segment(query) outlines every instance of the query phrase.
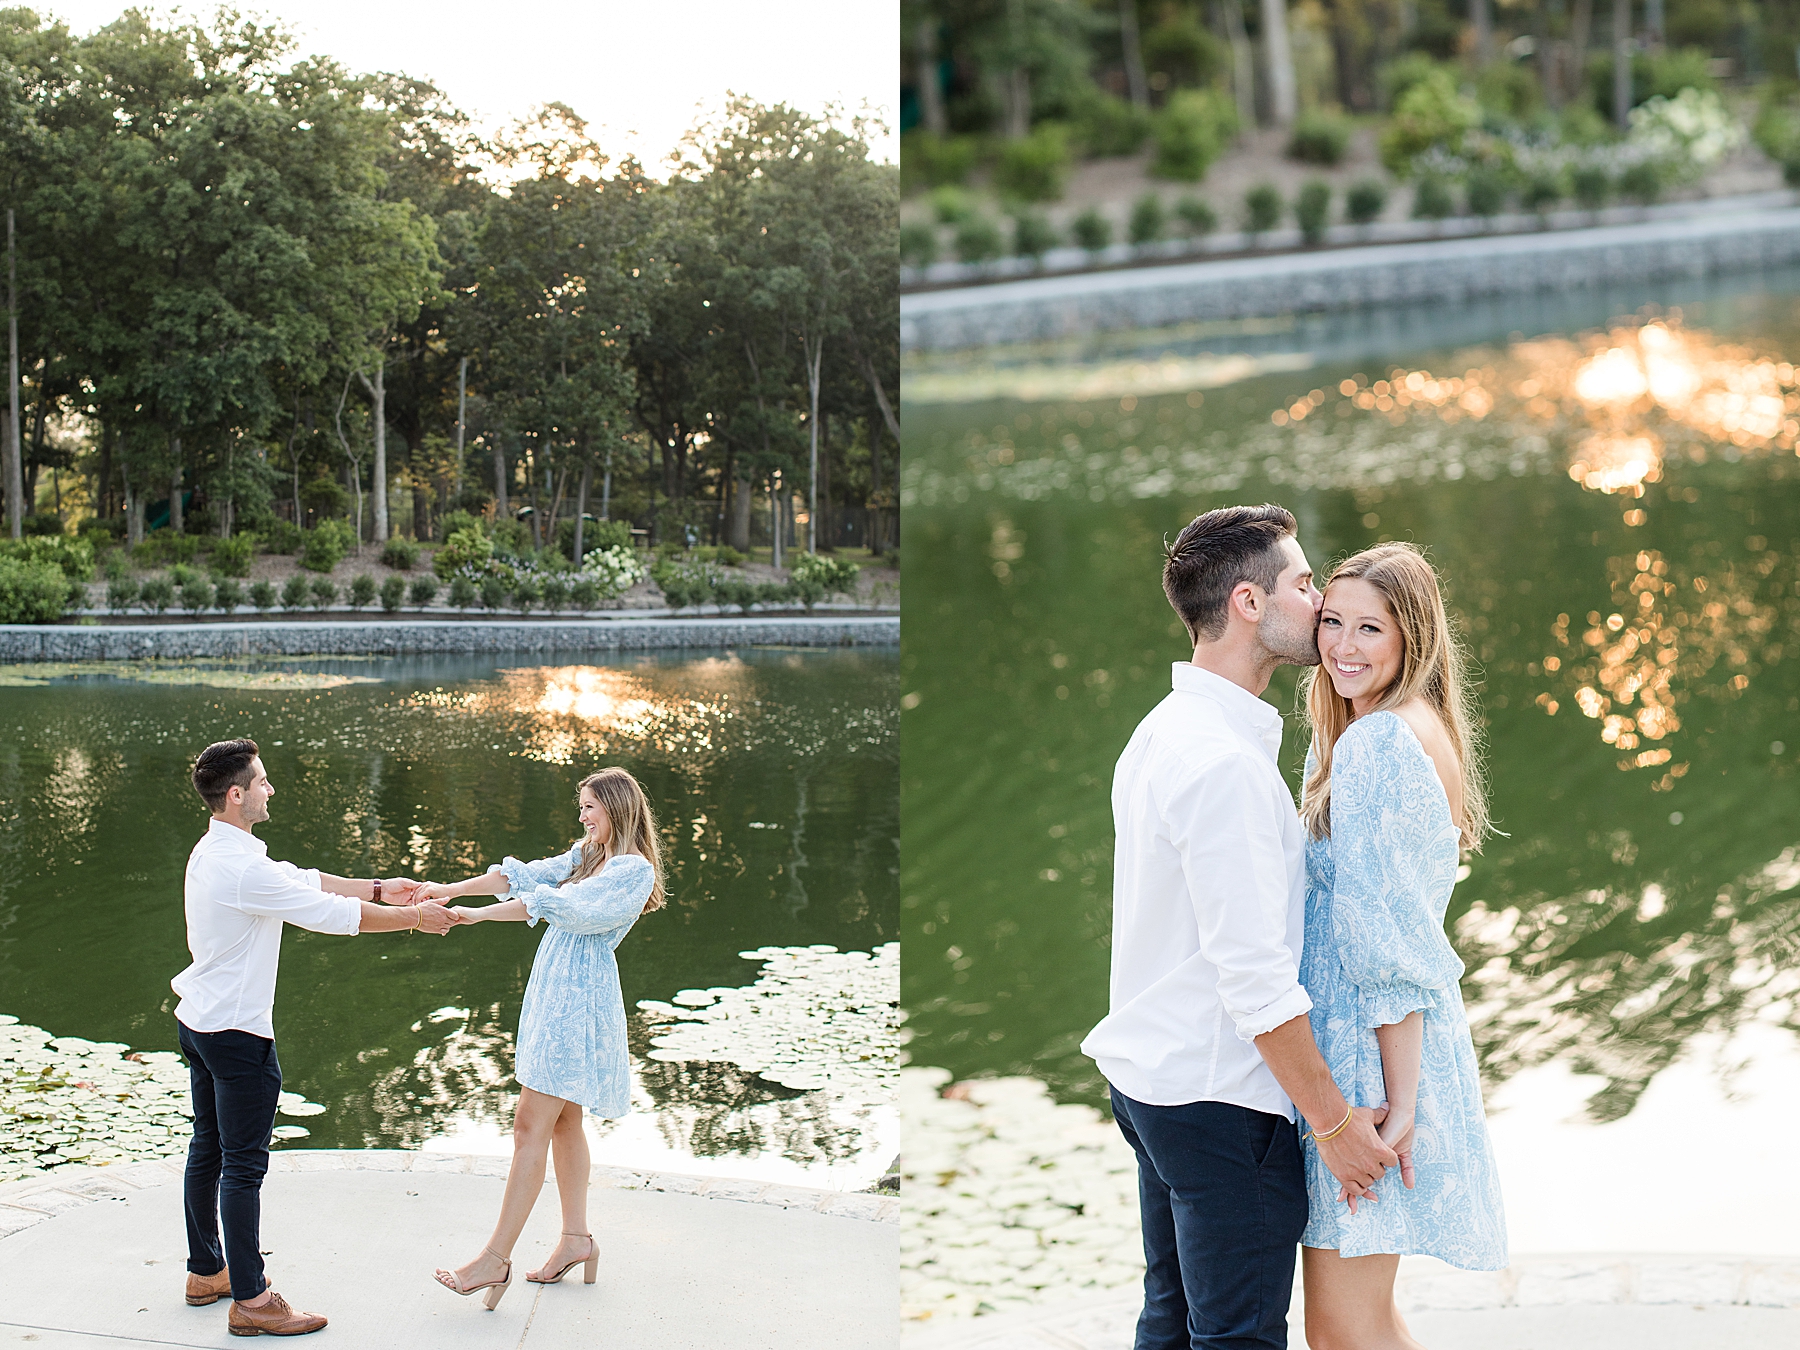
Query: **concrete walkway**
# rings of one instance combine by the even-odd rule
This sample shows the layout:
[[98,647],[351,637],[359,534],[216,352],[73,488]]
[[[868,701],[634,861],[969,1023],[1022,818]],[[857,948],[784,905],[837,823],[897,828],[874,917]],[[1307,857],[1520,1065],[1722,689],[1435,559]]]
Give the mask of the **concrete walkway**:
[[[1789,1350],[1800,1343],[1800,1259],[1646,1255],[1517,1256],[1508,1271],[1482,1274],[1456,1271],[1429,1258],[1404,1257],[1395,1293],[1414,1337],[1431,1350]],[[1134,1285],[1081,1299],[932,1326],[913,1324],[905,1335],[906,1350],[1130,1350],[1141,1293]],[[1290,1347],[1304,1347],[1304,1302],[1297,1278],[1290,1318]]]
[[[276,1153],[263,1193],[263,1239],[271,1283],[296,1308],[328,1315],[332,1323],[307,1344],[387,1350],[603,1346],[611,1350],[777,1350],[889,1350],[898,1343],[897,1264],[898,1204],[893,1198],[596,1166],[590,1194],[590,1223],[601,1252],[600,1281],[584,1287],[578,1267],[560,1286],[533,1286],[522,1279],[556,1240],[560,1220],[553,1182],[549,1180],[515,1253],[514,1285],[491,1313],[474,1297],[459,1299],[430,1280],[433,1267],[458,1265],[478,1251],[499,1208],[507,1159],[431,1153],[285,1150]],[[72,1168],[0,1188],[0,1346],[65,1350],[163,1346],[218,1347],[242,1343],[225,1330],[229,1301],[192,1309],[184,1304],[185,1252],[179,1159],[108,1168]]]

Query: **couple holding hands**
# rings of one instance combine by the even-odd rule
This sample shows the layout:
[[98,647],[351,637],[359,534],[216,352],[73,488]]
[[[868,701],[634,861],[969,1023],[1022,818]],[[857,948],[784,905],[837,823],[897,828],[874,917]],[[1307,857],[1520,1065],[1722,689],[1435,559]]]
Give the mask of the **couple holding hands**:
[[[537,950],[523,1002],[516,1046],[514,1152],[498,1222],[479,1256],[435,1279],[458,1295],[485,1289],[484,1304],[493,1309],[512,1281],[511,1253],[544,1183],[547,1153],[553,1148],[563,1221],[561,1239],[528,1281],[553,1284],[581,1264],[587,1284],[596,1281],[599,1253],[585,1221],[590,1161],[581,1113],[618,1118],[630,1109],[625,1017],[614,950],[639,916],[664,904],[663,874],[654,814],[638,782],[623,768],[603,768],[578,787],[579,839],[562,855],[525,863],[509,856],[480,875],[450,884],[338,877],[271,859],[252,828],[268,819],[273,789],[254,740],[239,739],[209,745],[196,760],[192,780],[212,817],[190,857],[185,878],[185,913],[192,964],[173,980],[180,1047],[190,1069],[194,1123],[183,1188],[189,1252],[186,1300],[192,1306],[232,1298],[227,1330],[233,1335],[296,1335],[320,1330],[327,1318],[294,1310],[268,1285],[260,1252],[260,1196],[281,1082],[271,1017],[283,924],[331,934],[419,930],[440,935],[456,926],[491,921],[545,922],[549,931]],[[505,897],[485,906],[449,905],[447,901],[476,896]]]

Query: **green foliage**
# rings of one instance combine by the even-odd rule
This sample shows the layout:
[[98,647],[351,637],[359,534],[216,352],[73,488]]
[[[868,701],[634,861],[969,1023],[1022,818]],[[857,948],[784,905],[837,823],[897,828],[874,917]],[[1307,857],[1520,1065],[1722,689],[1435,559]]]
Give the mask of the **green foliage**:
[[1565,196],[1565,189],[1559,176],[1551,173],[1538,173],[1527,179],[1519,194],[1522,207],[1541,215],[1546,212]]
[[595,577],[584,574],[579,574],[570,582],[568,592],[571,603],[579,611],[586,612],[594,609],[599,602],[601,586]]
[[210,556],[209,566],[214,575],[219,577],[242,578],[249,576],[254,559],[257,540],[253,534],[239,533],[228,539],[217,540]]
[[1308,110],[1300,114],[1295,122],[1287,150],[1289,157],[1304,163],[1333,166],[1341,162],[1351,138],[1351,125],[1343,115],[1320,110]]
[[433,557],[433,569],[439,578],[447,580],[464,566],[485,567],[494,554],[493,544],[483,532],[479,523],[455,531]]
[[354,544],[353,530],[347,521],[327,518],[306,533],[299,565],[309,571],[324,573],[330,572]]
[[520,573],[515,578],[510,589],[513,606],[522,613],[529,613],[541,598],[541,588],[537,580],[528,573]]
[[430,574],[424,574],[413,579],[408,590],[409,601],[415,608],[422,609],[433,603],[440,589],[440,585],[436,577]]
[[1476,81],[1476,98],[1479,106],[1502,119],[1515,123],[1526,123],[1535,118],[1543,107],[1543,89],[1534,71],[1525,64],[1507,61],[1496,61],[1488,64],[1480,73]]
[[919,221],[904,223],[900,228],[899,245],[902,263],[917,268],[927,267],[937,260],[939,249],[938,232],[932,225]]
[[1153,128],[1155,152],[1149,171],[1153,176],[1180,181],[1198,182],[1237,130],[1235,106],[1223,95],[1213,90],[1185,90],[1174,95],[1156,116]]
[[258,533],[265,551],[271,554],[292,555],[299,552],[304,542],[304,531],[290,521],[275,518],[260,527]]
[[139,591],[139,584],[135,579],[128,577],[112,578],[107,585],[107,602],[109,609],[116,613],[121,612],[131,607],[136,601]]
[[169,576],[172,584],[178,589],[204,579],[203,574],[198,568],[186,564],[176,563],[169,568]]
[[905,134],[901,143],[902,177],[909,189],[919,186],[933,187],[962,184],[980,159],[980,143],[977,137],[970,135],[937,136],[922,130],[916,129]]
[[1071,224],[1071,234],[1077,244],[1091,253],[1100,253],[1111,245],[1113,234],[1112,223],[1097,206],[1090,206],[1077,216]]
[[1454,154],[1461,149],[1465,135],[1479,120],[1476,106],[1459,94],[1450,73],[1436,68],[1423,79],[1409,87],[1399,98],[1391,120],[1379,139],[1381,163],[1395,176],[1406,177],[1412,173],[1414,158],[1434,148]]
[[704,564],[680,564],[665,561],[652,570],[652,579],[671,608],[678,610],[709,603],[713,600],[718,579],[713,568]]
[[1454,202],[1448,182],[1440,175],[1428,174],[1420,177],[1415,186],[1412,215],[1415,219],[1430,220],[1440,220],[1454,213]]
[[1587,211],[1596,211],[1605,206],[1613,194],[1614,186],[1612,177],[1603,164],[1591,163],[1577,165],[1570,174],[1571,193],[1577,204]]
[[244,603],[243,591],[239,581],[233,577],[227,576],[219,579],[213,587],[213,603],[222,613],[229,614]]
[[417,564],[421,546],[414,540],[400,535],[390,539],[384,544],[380,557],[382,565],[396,570],[409,571]]
[[515,558],[529,551],[531,534],[526,522],[515,520],[497,520],[488,535],[496,555]]
[[467,577],[459,575],[452,579],[448,596],[449,604],[461,611],[465,612],[477,601],[478,595],[476,587]]
[[1229,49],[1202,26],[1193,10],[1171,5],[1164,7],[1159,21],[1142,34],[1142,55],[1147,72],[1165,77],[1170,87],[1181,89],[1207,85],[1224,74],[1230,67]]
[[560,576],[552,575],[544,580],[540,589],[540,598],[546,610],[553,614],[558,613],[567,606],[569,598],[569,583]]
[[176,591],[173,581],[166,575],[153,575],[145,579],[140,590],[139,598],[142,605],[157,614],[162,614],[174,600]]
[[202,541],[198,536],[181,534],[166,529],[157,531],[148,536],[134,553],[135,559],[141,564],[149,566],[160,566],[172,563],[191,563],[197,555]]
[[1134,201],[1128,224],[1128,237],[1133,246],[1141,246],[1155,242],[1163,236],[1167,226],[1167,212],[1160,196],[1154,192],[1147,192]]
[[697,562],[714,562],[726,567],[740,567],[746,560],[746,555],[733,547],[725,545],[699,546],[691,551],[691,557]]
[[1178,200],[1173,212],[1188,233],[1197,236],[1205,236],[1216,230],[1218,225],[1217,213],[1209,203],[1195,196],[1189,195]]
[[0,554],[0,624],[33,624],[52,623],[62,618],[67,603],[69,579],[55,562]]
[[954,244],[958,260],[967,264],[978,264],[995,260],[1002,255],[1004,245],[999,227],[985,215],[974,215],[960,223],[955,229]]
[[[482,582],[479,589],[480,600],[484,608],[490,611],[498,610],[504,607],[508,594],[508,588],[504,580],[496,576],[488,576]],[[453,598],[455,593],[453,585]]]
[[282,607],[290,611],[297,610],[308,602],[308,587],[306,579],[298,575],[291,575],[283,585],[280,596]]
[[966,191],[959,187],[946,185],[936,189],[928,196],[934,218],[940,225],[956,225],[974,216],[977,210],[974,198]]
[[130,563],[126,551],[121,548],[114,548],[106,553],[102,567],[103,574],[108,581],[119,581],[130,577]]
[[1075,137],[1089,157],[1114,157],[1136,154],[1151,133],[1152,117],[1148,110],[1138,108],[1128,100],[1105,93],[1096,86],[1090,85],[1071,105],[1072,125]]
[[1002,146],[992,172],[992,183],[1005,200],[1029,203],[1053,201],[1061,198],[1073,160],[1067,128],[1057,123],[1043,123],[1028,136],[1008,141]]
[[1425,82],[1445,69],[1424,51],[1412,51],[1382,66],[1377,76],[1382,106],[1390,110],[1395,109],[1410,89]]
[[21,521],[21,533],[27,537],[46,537],[61,536],[63,532],[63,523],[60,516],[53,512],[35,512],[25,514]]
[[1346,216],[1353,224],[1366,225],[1379,218],[1386,206],[1388,198],[1388,189],[1384,183],[1375,178],[1363,178],[1349,188],[1346,198]]
[[377,594],[377,584],[372,576],[363,572],[352,579],[348,591],[348,602],[351,609],[359,610],[374,602]]
[[1303,184],[1294,206],[1294,214],[1304,242],[1310,246],[1322,241],[1329,223],[1331,192],[1330,184],[1315,178]]
[[826,594],[835,593],[854,594],[861,571],[854,562],[827,554],[801,554],[793,562],[789,570],[791,579],[796,583],[815,584],[822,586]]
[[339,597],[339,587],[326,576],[316,576],[311,582],[308,588],[314,609],[322,611],[336,603]]
[[633,548],[633,540],[630,521],[621,519],[590,522],[584,534],[583,545],[584,553],[614,547]]
[[462,509],[454,509],[444,515],[437,523],[436,538],[442,543],[461,530],[472,529],[485,533],[485,523],[483,517]]
[[46,563],[56,566],[68,579],[86,582],[92,579],[94,572],[94,546],[91,540],[60,534],[28,536],[15,540],[0,538],[0,558],[33,563]]
[[1620,196],[1645,205],[1658,201],[1667,184],[1663,166],[1655,160],[1642,160],[1625,168],[1619,176],[1617,185]]
[[1035,211],[1021,211],[1014,217],[1013,252],[1015,256],[1038,259],[1060,242],[1059,233],[1043,213]]
[[[1631,106],[1635,107],[1657,96],[1672,98],[1686,87],[1704,91],[1717,89],[1716,82],[1710,73],[1710,53],[1702,47],[1677,48],[1665,48],[1657,52],[1635,51],[1631,59]],[[1590,58],[1588,68],[1591,108],[1610,123],[1614,109],[1613,58],[1611,51],[1599,51]]]
[[1511,188],[1506,176],[1498,167],[1483,165],[1471,170],[1466,179],[1465,190],[1468,209],[1472,215],[1485,218],[1497,215],[1505,208]]
[[1272,229],[1279,223],[1283,210],[1283,203],[1278,189],[1271,183],[1263,182],[1249,187],[1244,198],[1244,230],[1253,238]]
[[253,583],[249,592],[250,604],[260,613],[266,614],[277,605],[277,591],[272,582],[263,578]]
[[202,577],[197,576],[180,587],[180,601],[183,608],[192,614],[198,614],[211,607],[214,601],[214,585]]

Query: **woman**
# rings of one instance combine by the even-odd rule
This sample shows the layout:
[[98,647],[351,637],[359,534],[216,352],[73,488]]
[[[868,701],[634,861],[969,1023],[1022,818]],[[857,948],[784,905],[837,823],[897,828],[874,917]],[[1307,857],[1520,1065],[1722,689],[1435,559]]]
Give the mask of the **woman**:
[[1308,830],[1306,912],[1301,981],[1312,999],[1311,1027],[1336,1081],[1353,1106],[1376,1108],[1382,1139],[1400,1155],[1399,1185],[1378,1183],[1378,1203],[1347,1201],[1309,1134],[1304,1141],[1311,1218],[1302,1240],[1307,1340],[1314,1350],[1419,1350],[1393,1302],[1398,1256],[1423,1252],[1465,1269],[1492,1270],[1508,1264],[1502,1199],[1485,1125],[1477,1064],[1458,982],[1464,969],[1442,927],[1462,849],[1477,850],[1490,829],[1461,653],[1450,631],[1433,569],[1412,546],[1392,542],[1358,553],[1334,570],[1324,594],[1317,634],[1322,665],[1309,673],[1306,695],[1312,734],[1300,814]]
[[417,896],[429,900],[484,894],[513,897],[484,907],[452,907],[458,923],[545,920],[551,930],[538,948],[522,1006],[514,1073],[521,1085],[514,1126],[515,1151],[497,1225],[483,1253],[453,1272],[437,1270],[436,1280],[460,1295],[486,1288],[485,1307],[494,1309],[511,1281],[510,1253],[543,1186],[548,1148],[554,1146],[563,1236],[542,1267],[525,1277],[536,1283],[555,1283],[579,1263],[589,1284],[596,1282],[598,1251],[585,1221],[590,1158],[582,1122],[583,1107],[603,1117],[621,1117],[630,1110],[625,1018],[614,950],[640,914],[663,906],[664,888],[655,818],[641,788],[625,769],[607,768],[581,781],[577,798],[584,835],[564,855],[528,863],[510,857],[484,874],[451,885],[427,884]]

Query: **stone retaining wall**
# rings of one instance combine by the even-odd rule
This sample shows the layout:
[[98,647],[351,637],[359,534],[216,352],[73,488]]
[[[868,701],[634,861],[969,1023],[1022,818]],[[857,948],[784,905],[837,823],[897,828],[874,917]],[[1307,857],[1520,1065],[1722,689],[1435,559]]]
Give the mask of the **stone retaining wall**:
[[[840,1192],[743,1179],[671,1173],[597,1165],[592,1168],[591,1185],[602,1188],[653,1190],[790,1209],[806,1209],[832,1216],[898,1225],[898,1199],[873,1194]],[[172,1158],[108,1167],[59,1168],[51,1175],[0,1185],[0,1240],[68,1211],[103,1200],[118,1199],[150,1187],[181,1183],[184,1160]],[[505,1179],[511,1160],[505,1157],[399,1150],[283,1150],[270,1154],[270,1172],[364,1171],[467,1174]]]
[[755,645],[792,646],[873,646],[897,644],[900,620],[894,616],[759,617],[726,619],[648,619],[582,620],[221,623],[186,625],[37,626],[0,624],[0,663],[254,656],[617,652],[689,647],[706,648]]
[[901,335],[904,350],[952,350],[1057,339],[1089,333],[1325,310],[1416,303],[1458,303],[1476,298],[1753,271],[1800,262],[1800,208],[1790,207],[1683,220],[1663,220],[1554,233],[1398,244],[1034,279],[902,296]]

